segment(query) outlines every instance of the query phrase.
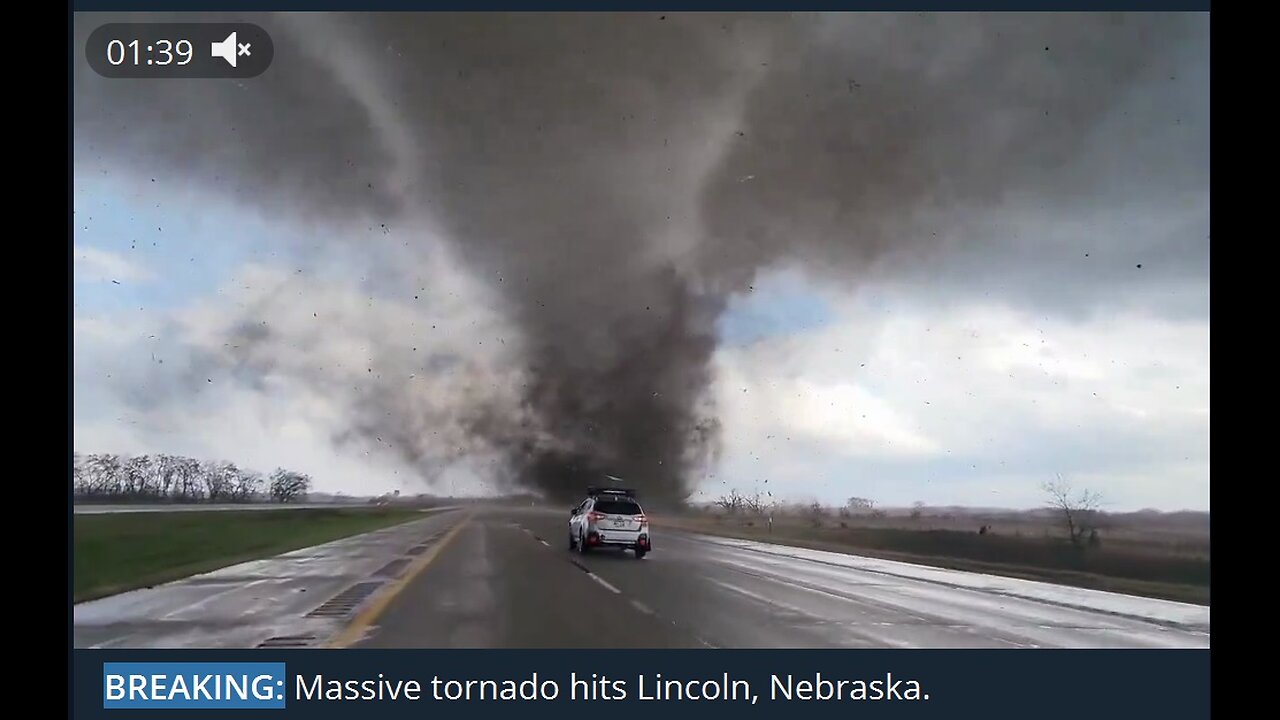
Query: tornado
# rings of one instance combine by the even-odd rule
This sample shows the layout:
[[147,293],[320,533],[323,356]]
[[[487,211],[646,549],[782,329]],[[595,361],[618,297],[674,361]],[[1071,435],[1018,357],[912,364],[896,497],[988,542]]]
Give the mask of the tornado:
[[[404,243],[385,251],[355,239],[281,252],[315,254],[369,268],[377,287],[413,293],[425,271],[445,255],[477,287],[500,330],[484,348],[451,348],[401,374],[376,372],[377,361],[431,351],[430,340],[395,331],[403,316],[349,317],[352,326],[386,328],[367,337],[373,362],[357,383],[335,376],[336,369],[286,359],[304,340],[263,324],[290,294],[268,294],[240,309],[216,355],[191,358],[193,387],[210,364],[230,366],[246,388],[271,373],[339,399],[345,414],[335,444],[387,444],[428,484],[442,463],[478,457],[505,483],[563,501],[609,475],[623,477],[651,503],[682,503],[715,461],[721,443],[713,390],[718,320],[763,274],[785,266],[842,289],[927,256],[1009,198],[1033,196],[1082,212],[1101,198],[1175,197],[1207,184],[1207,119],[1194,116],[1199,99],[1163,89],[1180,63],[1207,55],[1207,16],[1148,14],[768,14],[421,14],[235,16],[266,28],[276,46],[273,66],[253,81],[109,82],[80,62],[74,67],[73,114],[76,164],[112,161],[141,174],[160,167],[205,192],[273,214],[318,224],[365,223],[395,227]],[[78,16],[77,39],[107,21],[230,20],[230,16]],[[1174,114],[1188,119],[1177,144],[1161,141]],[[423,390],[422,378],[448,371],[456,381]]]

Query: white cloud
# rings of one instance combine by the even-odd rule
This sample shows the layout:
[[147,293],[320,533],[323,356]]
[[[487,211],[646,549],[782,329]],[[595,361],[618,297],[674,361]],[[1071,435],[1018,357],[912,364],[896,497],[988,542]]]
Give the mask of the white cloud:
[[123,282],[127,281],[142,282],[154,279],[154,273],[139,263],[130,260],[117,253],[86,245],[75,245],[74,250],[74,260],[73,275],[76,280],[113,281]]
[[101,354],[107,346],[116,346],[120,348],[135,347],[142,343],[156,338],[163,321],[144,311],[126,311],[110,313],[102,312],[96,314],[80,313],[73,317],[73,356],[86,358]]
[[1059,472],[1096,484],[1107,498],[1124,507],[1207,508],[1208,322],[1173,321],[1132,311],[1077,321],[1036,317],[995,303],[924,307],[901,297],[887,304],[867,293],[844,299],[839,319],[827,327],[718,352],[718,393],[724,414],[726,453],[716,485],[769,477],[774,494],[819,494],[833,501],[879,487],[882,502],[938,501],[988,505],[1036,503],[1038,482]]
[[[501,478],[491,451],[467,426],[473,422],[521,422],[519,336],[492,309],[493,301],[484,288],[468,280],[446,256],[414,257],[422,287],[411,296],[388,296],[358,282],[346,268],[322,277],[255,263],[243,265],[218,292],[172,312],[157,326],[140,327],[121,316],[77,318],[75,442],[79,452],[167,452],[207,459],[227,459],[266,472],[280,464],[313,475],[318,490],[366,494],[393,489],[484,492]],[[156,340],[135,342],[141,331]]]
[[730,354],[721,358],[718,406],[739,435],[772,436],[810,439],[822,443],[831,453],[841,456],[912,455],[936,452],[935,444],[920,432],[910,419],[892,405],[855,382],[827,383],[801,377],[777,380],[752,375]]

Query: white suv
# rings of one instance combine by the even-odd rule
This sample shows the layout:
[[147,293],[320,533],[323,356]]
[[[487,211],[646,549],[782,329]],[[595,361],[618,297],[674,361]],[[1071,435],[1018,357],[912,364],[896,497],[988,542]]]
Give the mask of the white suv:
[[572,509],[569,524],[569,548],[585,554],[591,549],[602,547],[614,547],[633,550],[637,559],[642,558],[652,549],[648,521],[632,490],[589,488],[587,499]]

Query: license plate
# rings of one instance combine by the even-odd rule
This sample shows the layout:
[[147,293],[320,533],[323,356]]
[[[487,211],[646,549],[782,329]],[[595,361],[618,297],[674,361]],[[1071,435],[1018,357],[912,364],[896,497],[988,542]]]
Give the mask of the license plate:
[[626,521],[620,520],[614,520],[611,525],[616,528],[621,528],[626,527],[627,524]]

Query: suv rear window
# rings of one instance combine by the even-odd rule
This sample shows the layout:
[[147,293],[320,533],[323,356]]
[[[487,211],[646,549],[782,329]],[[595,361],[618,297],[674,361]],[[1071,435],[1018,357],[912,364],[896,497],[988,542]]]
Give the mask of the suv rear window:
[[593,509],[598,512],[607,514],[628,515],[637,515],[643,513],[637,503],[629,501],[617,500],[598,500],[595,504]]

